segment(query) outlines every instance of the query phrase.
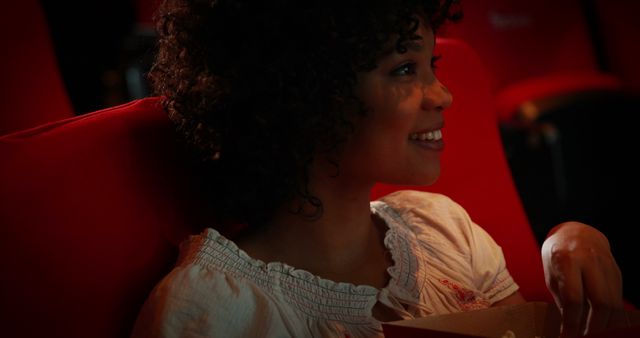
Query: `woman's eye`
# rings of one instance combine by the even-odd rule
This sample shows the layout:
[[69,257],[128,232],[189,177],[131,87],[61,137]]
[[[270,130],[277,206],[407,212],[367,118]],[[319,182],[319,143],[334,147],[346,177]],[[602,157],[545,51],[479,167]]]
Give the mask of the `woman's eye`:
[[[416,74],[417,70],[417,64],[413,62],[408,62],[398,67],[391,72],[391,76],[404,76]],[[438,61],[441,59],[441,55],[434,55],[430,61],[430,68],[434,71],[438,68],[437,65]]]
[[393,76],[402,76],[411,75],[416,73],[416,64],[412,62],[410,62],[402,65],[392,71],[391,74]]

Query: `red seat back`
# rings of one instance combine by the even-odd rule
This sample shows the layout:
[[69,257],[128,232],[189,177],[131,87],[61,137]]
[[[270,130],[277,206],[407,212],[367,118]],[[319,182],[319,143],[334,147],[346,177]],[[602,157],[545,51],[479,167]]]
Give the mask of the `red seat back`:
[[640,22],[637,17],[637,14],[640,10],[640,2],[636,1],[612,0],[594,0],[595,10],[600,35],[602,39],[603,48],[608,68],[622,79],[627,88],[631,89],[636,93],[640,93],[640,42]]
[[482,60],[495,76],[495,86],[497,97],[497,111],[500,122],[513,122],[523,105],[529,101],[563,96],[576,93],[596,91],[615,91],[620,89],[621,85],[619,78],[601,72],[596,58],[596,51],[589,28],[583,2],[579,0],[556,1],[552,0],[524,1],[500,0],[476,0],[463,2],[464,19],[458,24],[446,26],[443,36],[461,39],[469,43],[479,54]]
[[520,284],[522,292],[526,299],[552,301],[544,282],[540,252],[516,189],[505,157],[499,133],[490,83],[491,76],[483,65],[478,56],[467,44],[456,40],[438,39],[436,53],[441,53],[443,57],[439,65],[438,76],[453,94],[453,104],[445,113],[445,127],[443,131],[445,149],[442,155],[441,176],[433,186],[421,187],[403,187],[383,185],[376,186],[373,192],[374,198],[402,188],[406,188],[443,193],[451,197],[466,209],[473,220],[487,230],[503,249],[510,270],[516,281]]
[[173,127],[155,99],[146,99],[121,106],[53,123],[0,138],[0,272],[0,323],[6,337],[127,337],[141,305],[151,288],[173,265],[179,242],[185,238],[188,224],[201,225],[189,182],[190,175],[174,141]]
[[0,135],[37,126],[43,123],[73,116],[73,112],[57,63],[46,20],[39,1],[33,0],[13,2],[9,7],[2,10],[0,14],[0,41],[4,47],[0,57],[0,126]]
[[598,69],[594,48],[591,42],[586,19],[583,13],[580,0],[567,0],[561,1],[549,0],[527,1],[499,0],[476,0],[462,2],[464,17],[458,24],[446,26],[443,36],[461,39],[469,43],[478,53],[495,77],[497,87],[501,88],[517,81],[546,74],[560,72],[593,71]]

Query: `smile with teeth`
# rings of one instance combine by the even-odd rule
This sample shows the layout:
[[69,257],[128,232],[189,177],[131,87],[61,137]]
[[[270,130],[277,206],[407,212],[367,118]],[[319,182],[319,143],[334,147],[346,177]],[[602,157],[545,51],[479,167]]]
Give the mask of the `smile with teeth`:
[[442,131],[440,130],[433,130],[435,131],[431,131],[422,133],[413,133],[409,135],[409,139],[411,140],[418,141],[437,141],[442,139]]

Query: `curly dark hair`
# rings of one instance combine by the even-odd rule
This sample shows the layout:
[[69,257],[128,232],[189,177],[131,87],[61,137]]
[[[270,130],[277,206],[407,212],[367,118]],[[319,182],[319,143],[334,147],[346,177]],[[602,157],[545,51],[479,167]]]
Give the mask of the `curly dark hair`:
[[160,51],[149,75],[156,94],[162,97],[164,107],[180,133],[201,160],[201,165],[207,179],[202,185],[208,196],[212,213],[219,222],[233,221],[254,226],[267,222],[284,202],[295,198],[314,207],[321,215],[322,203],[308,188],[308,170],[316,155],[325,154],[330,160],[353,130],[353,119],[366,114],[366,109],[353,92],[357,73],[374,69],[377,61],[394,38],[396,51],[405,52],[403,43],[414,38],[421,18],[435,30],[448,20],[454,20],[460,16],[456,0],[390,0],[344,1],[282,0],[258,1],[226,0],[165,0],[156,15]]

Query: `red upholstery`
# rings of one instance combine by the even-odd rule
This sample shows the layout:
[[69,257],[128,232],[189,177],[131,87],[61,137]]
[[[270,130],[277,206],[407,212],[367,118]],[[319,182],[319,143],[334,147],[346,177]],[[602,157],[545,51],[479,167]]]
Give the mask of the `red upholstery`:
[[186,224],[201,225],[195,210],[192,214],[188,201],[192,200],[186,169],[177,153],[171,124],[154,99],[147,99],[46,125],[0,138],[0,272],[0,326],[5,337],[126,337],[136,314],[151,288],[171,267],[175,259],[177,243],[185,238]]
[[608,65],[612,71],[622,79],[627,88],[632,89],[635,93],[640,93],[640,49],[640,21],[638,21],[637,15],[640,11],[640,2],[636,1],[612,0],[594,0],[595,12],[597,16],[599,31],[602,38],[603,46],[602,46]]
[[514,118],[518,107],[527,101],[589,90],[609,90],[620,87],[620,80],[616,77],[601,73],[596,62],[596,55],[580,0],[557,1],[553,0],[523,1],[501,0],[475,0],[463,2],[464,19],[459,23],[445,27],[444,36],[461,39],[469,43],[479,54],[482,60],[496,77],[497,102],[500,121],[509,121]]
[[0,135],[36,126],[43,123],[73,116],[73,110],[65,89],[58,67],[46,21],[39,2],[35,0],[16,1],[0,12],[0,43],[4,46],[0,58],[0,127]]
[[550,73],[561,72],[592,71],[597,69],[594,49],[591,43],[586,20],[582,12],[580,0],[567,0],[561,1],[549,0],[527,1],[499,0],[476,0],[462,2],[464,17],[459,23],[445,26],[444,36],[458,38],[468,42],[479,54],[490,70],[495,75],[498,89],[515,81]]
[[[439,39],[435,52],[443,55],[438,71],[440,80],[449,88],[453,95],[453,104],[445,113],[445,127],[443,131],[445,149],[442,155],[441,176],[433,186],[425,187],[407,187],[413,189],[445,193],[462,205],[469,213],[473,220],[487,230],[502,247],[510,270],[526,299],[553,302],[544,282],[539,248],[529,224],[509,170],[504,153],[498,129],[490,83],[491,76],[482,64],[477,55],[468,45],[456,40]],[[373,199],[381,196],[404,187],[377,185],[373,192]]]
[[[195,183],[176,143],[172,125],[153,97],[82,116],[48,124],[0,138],[0,272],[0,327],[6,337],[126,337],[142,303],[152,287],[174,264],[177,244],[195,227],[205,226],[205,205],[196,192]],[[487,82],[489,77],[472,51],[463,43],[440,40],[437,47],[444,55],[440,72],[456,97],[447,118],[445,133],[447,148],[443,155],[443,176],[432,190],[445,192],[466,207],[473,218],[490,232],[503,247],[513,274],[529,299],[545,299],[545,290],[540,267],[539,253],[511,180],[500,145]],[[374,195],[395,189],[378,185]]]
[[526,102],[555,97],[572,93],[580,93],[596,91],[609,91],[613,92],[622,90],[623,86],[619,78],[613,75],[594,71],[585,71],[583,72],[550,74],[519,81],[505,87],[496,94],[496,99],[498,118],[501,121],[509,121],[513,118],[513,114]]

